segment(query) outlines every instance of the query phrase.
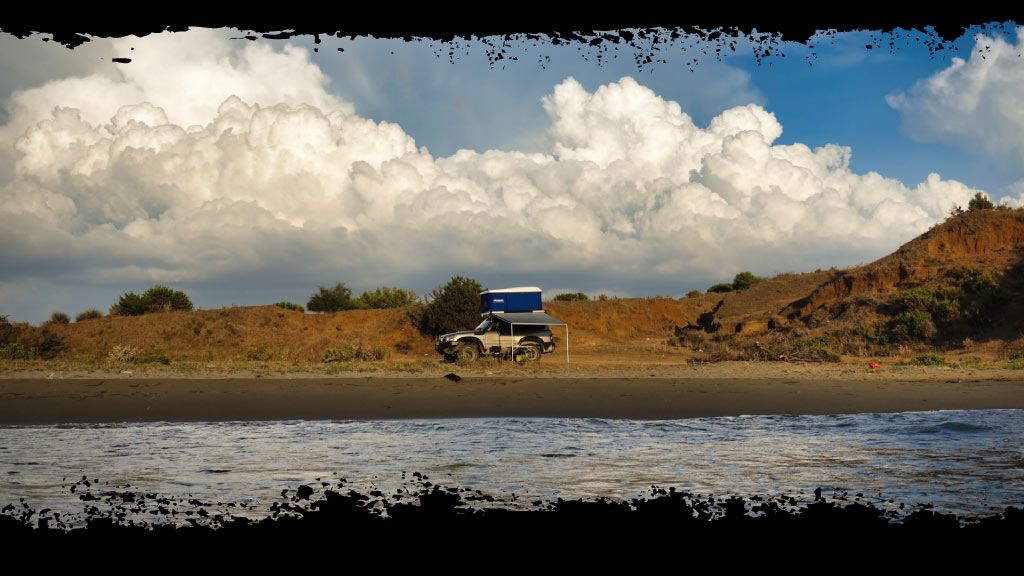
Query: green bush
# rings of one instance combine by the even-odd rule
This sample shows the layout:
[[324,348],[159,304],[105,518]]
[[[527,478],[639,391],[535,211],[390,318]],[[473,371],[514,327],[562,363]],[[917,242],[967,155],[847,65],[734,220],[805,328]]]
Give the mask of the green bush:
[[158,363],[166,365],[170,365],[171,361],[170,357],[163,353],[155,353],[136,359],[135,364],[143,364]]
[[122,295],[117,303],[110,308],[109,315],[126,316],[139,316],[146,313],[147,307],[141,296],[138,295],[133,292],[129,292]]
[[809,338],[795,341],[793,344],[794,357],[806,359],[813,359],[831,362],[837,362],[841,361],[841,356],[830,349],[829,345],[831,341],[831,337],[827,334],[822,336]]
[[994,205],[983,192],[978,192],[968,203],[968,211],[989,210],[994,209]]
[[345,286],[343,282],[338,282],[333,288],[329,288],[322,286],[318,286],[318,292],[312,295],[307,303],[306,307],[310,312],[327,313],[331,313],[346,310],[354,309],[358,306],[353,300],[351,294],[351,290]]
[[56,324],[70,324],[70,317],[65,313],[61,311],[56,311],[51,314],[50,322]]
[[445,285],[434,290],[426,298],[428,302],[418,322],[420,331],[425,334],[433,335],[471,328],[480,323],[480,293],[485,289],[478,281],[460,276],[455,276]]
[[0,358],[18,360],[34,360],[40,357],[39,351],[36,347],[30,346],[25,346],[18,342],[0,344]]
[[92,308],[93,309],[88,309],[78,314],[75,320],[77,322],[75,323],[93,319],[102,318],[103,316],[102,312],[98,309]]
[[34,327],[26,323],[10,323],[7,316],[0,315],[0,358],[30,360],[51,358],[61,351],[62,340],[45,326],[41,328]]
[[907,339],[921,339],[931,337],[935,331],[935,327],[931,316],[928,312],[920,310],[910,310],[901,314],[896,318],[893,332],[897,335]]
[[149,289],[141,295],[130,292],[123,294],[117,303],[110,310],[110,315],[129,316],[137,316],[154,312],[176,310],[189,311],[193,309],[193,304],[187,295],[182,291],[176,291],[165,286],[157,285]]
[[555,301],[585,301],[589,299],[585,293],[579,292],[574,293],[565,293],[557,295],[554,298]]
[[190,311],[193,309],[193,304],[187,295],[182,291],[177,291],[165,286],[157,285],[152,287],[142,294],[142,299],[146,304],[147,312],[154,312],[175,310]]
[[942,366],[947,364],[945,359],[943,356],[933,353],[928,353],[924,354],[920,354],[911,359],[911,364],[919,366]]
[[413,306],[419,303],[420,299],[418,295],[412,290],[407,291],[396,287],[391,288],[386,287],[377,287],[373,292],[365,291],[355,300],[356,307],[364,309],[389,309]]
[[290,310],[302,313],[306,310],[300,305],[291,302],[285,301],[274,303],[274,306],[289,310]]
[[708,288],[707,292],[712,293],[727,293],[733,291],[733,287],[731,284],[723,283],[718,283]]
[[323,358],[323,362],[327,363],[353,361],[359,356],[359,350],[356,346],[350,345],[346,345],[338,348],[328,348],[324,353]]
[[955,280],[957,285],[964,290],[973,293],[980,293],[990,290],[995,287],[995,281],[992,275],[982,269],[963,266],[958,266],[947,273]]
[[908,310],[929,311],[936,301],[935,295],[931,292],[923,288],[918,287],[906,291],[898,297],[898,302]]
[[890,335],[888,331],[885,327],[885,322],[877,321],[870,326],[862,323],[856,327],[855,332],[866,340],[874,344],[884,346],[890,343]]
[[373,348],[370,354],[372,360],[379,361],[383,361],[391,359],[391,349],[387,346],[381,345]]
[[756,276],[751,271],[744,271],[735,275],[732,287],[735,291],[745,290],[758,283],[762,282],[764,278]]

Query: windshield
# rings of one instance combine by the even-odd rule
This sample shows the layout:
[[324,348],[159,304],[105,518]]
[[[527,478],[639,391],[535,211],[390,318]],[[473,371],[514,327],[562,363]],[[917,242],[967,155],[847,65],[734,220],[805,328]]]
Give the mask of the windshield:
[[474,331],[477,332],[485,332],[490,326],[492,321],[489,317],[488,319],[486,319],[477,326]]

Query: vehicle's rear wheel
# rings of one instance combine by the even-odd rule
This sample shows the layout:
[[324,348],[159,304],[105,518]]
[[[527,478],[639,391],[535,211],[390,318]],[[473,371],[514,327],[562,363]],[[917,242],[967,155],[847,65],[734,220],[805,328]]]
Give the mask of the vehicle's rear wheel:
[[518,348],[516,356],[517,360],[522,359],[521,361],[528,362],[534,362],[539,360],[541,356],[541,348],[535,344],[529,343],[530,344],[525,344]]
[[479,355],[479,348],[474,344],[461,344],[456,353],[456,358],[458,361],[469,362],[476,360]]

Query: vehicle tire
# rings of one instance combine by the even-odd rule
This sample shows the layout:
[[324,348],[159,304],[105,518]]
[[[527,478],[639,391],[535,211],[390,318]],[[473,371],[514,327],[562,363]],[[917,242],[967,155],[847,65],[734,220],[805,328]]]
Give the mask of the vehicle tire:
[[529,343],[523,345],[520,349],[521,352],[525,354],[524,362],[535,362],[539,360],[541,356],[541,350],[539,346],[533,343]]
[[476,360],[479,355],[479,348],[474,344],[464,344],[460,346],[456,352],[456,359],[459,361],[470,362]]

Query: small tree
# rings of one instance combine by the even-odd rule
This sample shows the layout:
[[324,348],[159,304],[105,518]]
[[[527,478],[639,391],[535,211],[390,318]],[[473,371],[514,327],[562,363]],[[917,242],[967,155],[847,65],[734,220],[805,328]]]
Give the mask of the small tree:
[[159,311],[181,310],[188,311],[193,309],[192,303],[188,296],[182,291],[177,291],[162,285],[155,285],[141,295],[130,292],[123,294],[117,303],[111,307],[109,313],[113,315],[128,316],[136,316]]
[[103,315],[101,311],[95,308],[91,308],[84,311],[78,314],[75,319],[76,323],[97,318],[101,318]]
[[427,297],[428,303],[424,310],[419,323],[421,332],[428,334],[446,333],[471,328],[480,322],[480,293],[485,289],[478,281],[460,276],[455,276],[447,284],[432,291]]
[[56,311],[51,314],[50,322],[54,324],[70,324],[70,317],[65,313],[61,311]]
[[351,296],[351,290],[345,286],[343,282],[339,282],[332,288],[328,288],[323,286],[319,286],[319,291],[311,296],[306,306],[309,311],[322,313],[326,312],[330,313],[352,309],[357,307]]
[[555,301],[585,301],[589,299],[585,293],[579,292],[574,293],[565,293],[557,295],[554,298]]
[[989,210],[994,209],[994,205],[983,192],[977,192],[968,204],[968,211]]
[[718,283],[708,288],[707,292],[712,293],[727,293],[733,291],[733,285],[725,283]]
[[739,291],[740,290],[745,290],[758,283],[764,280],[764,278],[756,276],[751,271],[744,271],[735,275],[732,286],[733,290]]
[[386,309],[406,307],[415,305],[419,303],[419,296],[412,290],[407,291],[396,287],[390,288],[385,286],[376,288],[373,292],[365,291],[356,299],[356,303],[359,308],[370,309]]
[[182,291],[177,291],[165,286],[160,285],[156,285],[144,292],[141,298],[145,302],[146,312],[152,312],[176,310],[190,311],[194,308],[188,296]]
[[288,301],[282,301],[274,304],[274,306],[298,312],[304,312],[305,310],[302,306]]
[[110,315],[129,316],[138,316],[146,313],[147,307],[145,302],[142,297],[132,292],[127,292],[120,297],[118,303],[113,306],[110,310]]

